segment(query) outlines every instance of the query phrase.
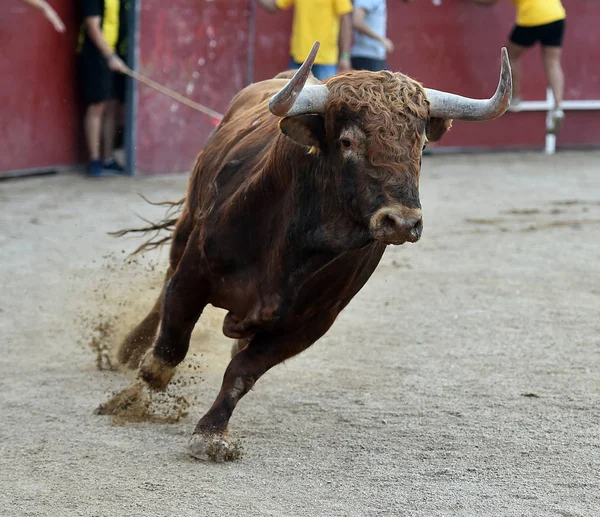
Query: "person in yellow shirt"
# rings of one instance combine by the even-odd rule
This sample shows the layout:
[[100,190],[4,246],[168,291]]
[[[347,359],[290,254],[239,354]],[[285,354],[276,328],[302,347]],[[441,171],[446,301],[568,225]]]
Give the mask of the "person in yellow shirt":
[[[549,129],[557,132],[564,119],[564,113],[561,107],[564,91],[564,76],[561,64],[562,45],[565,29],[566,12],[560,0],[512,0],[517,10],[516,23],[511,33],[507,46],[511,63],[513,78],[513,98],[510,111],[519,111],[519,105],[521,101],[521,82],[522,74],[520,61],[523,54],[539,41],[542,49],[542,55],[546,76],[555,98],[555,105],[552,114],[553,127]],[[495,4],[498,0],[473,0],[477,3],[490,6]]]
[[320,48],[312,68],[313,74],[320,80],[324,80],[340,71],[350,70],[350,50],[352,42],[352,0],[257,0],[269,12],[274,13],[294,7],[294,14],[290,48],[290,69],[297,69],[307,57],[315,41],[320,41]]

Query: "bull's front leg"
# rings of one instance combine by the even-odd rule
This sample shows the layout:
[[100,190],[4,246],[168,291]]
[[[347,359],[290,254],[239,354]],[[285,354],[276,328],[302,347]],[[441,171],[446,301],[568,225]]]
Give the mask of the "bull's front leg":
[[248,345],[251,340],[250,338],[244,338],[240,339],[236,339],[233,344],[230,351],[231,358],[232,358],[243,349]]
[[191,335],[195,325],[207,303],[208,297],[208,285],[201,270],[198,266],[200,260],[194,247],[189,247],[175,273],[165,286],[161,312],[161,324],[157,340],[154,345],[145,355],[141,363],[138,376],[143,380],[154,390],[164,390],[173,376],[177,365],[183,361],[188,351]]
[[209,410],[198,423],[190,440],[189,447],[190,455],[198,459],[217,461],[235,460],[239,455],[237,447],[232,445],[228,437],[228,423],[237,404],[263,374],[276,365],[298,354],[307,348],[326,332],[335,319],[335,315],[327,315],[319,320],[311,322],[304,328],[291,333],[260,333],[253,336],[248,344],[234,355],[225,372],[221,389],[215,401]]

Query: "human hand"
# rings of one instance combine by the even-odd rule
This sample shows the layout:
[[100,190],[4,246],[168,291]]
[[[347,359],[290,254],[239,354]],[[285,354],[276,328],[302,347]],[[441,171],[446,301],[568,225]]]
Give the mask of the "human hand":
[[108,59],[108,65],[109,69],[116,72],[125,73],[128,69],[127,65],[115,54],[111,54],[111,55]]
[[349,58],[345,57],[339,59],[338,66],[338,71],[341,72],[347,71],[351,69],[351,63]]
[[395,48],[393,43],[390,39],[386,38],[383,38],[382,42],[388,54],[393,52]]
[[58,15],[50,5],[46,5],[44,9],[44,14],[48,21],[53,25],[54,29],[60,33],[64,33],[66,29],[64,24]]

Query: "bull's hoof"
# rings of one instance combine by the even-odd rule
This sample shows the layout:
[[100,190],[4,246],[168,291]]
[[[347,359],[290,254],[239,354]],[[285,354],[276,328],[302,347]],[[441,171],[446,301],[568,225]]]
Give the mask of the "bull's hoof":
[[220,434],[207,435],[201,434],[193,434],[189,441],[188,450],[189,454],[194,458],[200,460],[217,462],[234,461],[241,458],[242,454],[242,449],[240,445],[235,443],[231,443],[227,438]]
[[164,391],[175,373],[175,368],[169,366],[155,356],[152,350],[151,350],[146,353],[139,368],[138,378],[142,379],[152,390],[159,391]]

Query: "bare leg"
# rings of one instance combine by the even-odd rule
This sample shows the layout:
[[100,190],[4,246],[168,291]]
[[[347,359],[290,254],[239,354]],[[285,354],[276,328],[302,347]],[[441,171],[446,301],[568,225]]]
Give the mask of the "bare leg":
[[509,41],[507,44],[507,48],[511,66],[512,74],[513,90],[512,97],[516,104],[521,101],[521,81],[522,77],[521,70],[521,58],[527,49],[527,47],[521,46]]
[[166,284],[173,275],[178,266],[188,241],[193,225],[190,217],[184,212],[178,222],[176,227],[173,232],[173,238],[170,253],[170,266],[165,279],[165,284],[162,289],[161,293],[152,309],[148,314],[125,338],[121,344],[118,351],[118,359],[121,364],[125,364],[130,368],[137,368],[143,356],[154,341],[160,321],[163,297],[165,296],[165,292]]
[[201,459],[211,459],[216,461],[234,459],[230,455],[230,446],[227,436],[228,423],[237,404],[263,374],[276,365],[303,351],[323,335],[332,324],[337,314],[330,314],[292,334],[285,335],[277,334],[258,334],[251,339],[250,343],[233,357],[225,372],[221,389],[213,405],[198,423],[190,440],[189,451],[191,456]]
[[106,161],[113,157],[116,131],[116,125],[118,105],[118,100],[112,100],[106,102],[103,125],[103,160]]
[[542,57],[547,78],[554,95],[555,101],[555,109],[560,109],[564,94],[564,76],[560,61],[562,51],[561,47],[542,46]]
[[84,127],[86,136],[86,140],[89,154],[91,160],[100,160],[100,142],[102,130],[102,124],[106,103],[101,102],[99,103],[88,105],[84,120]]

